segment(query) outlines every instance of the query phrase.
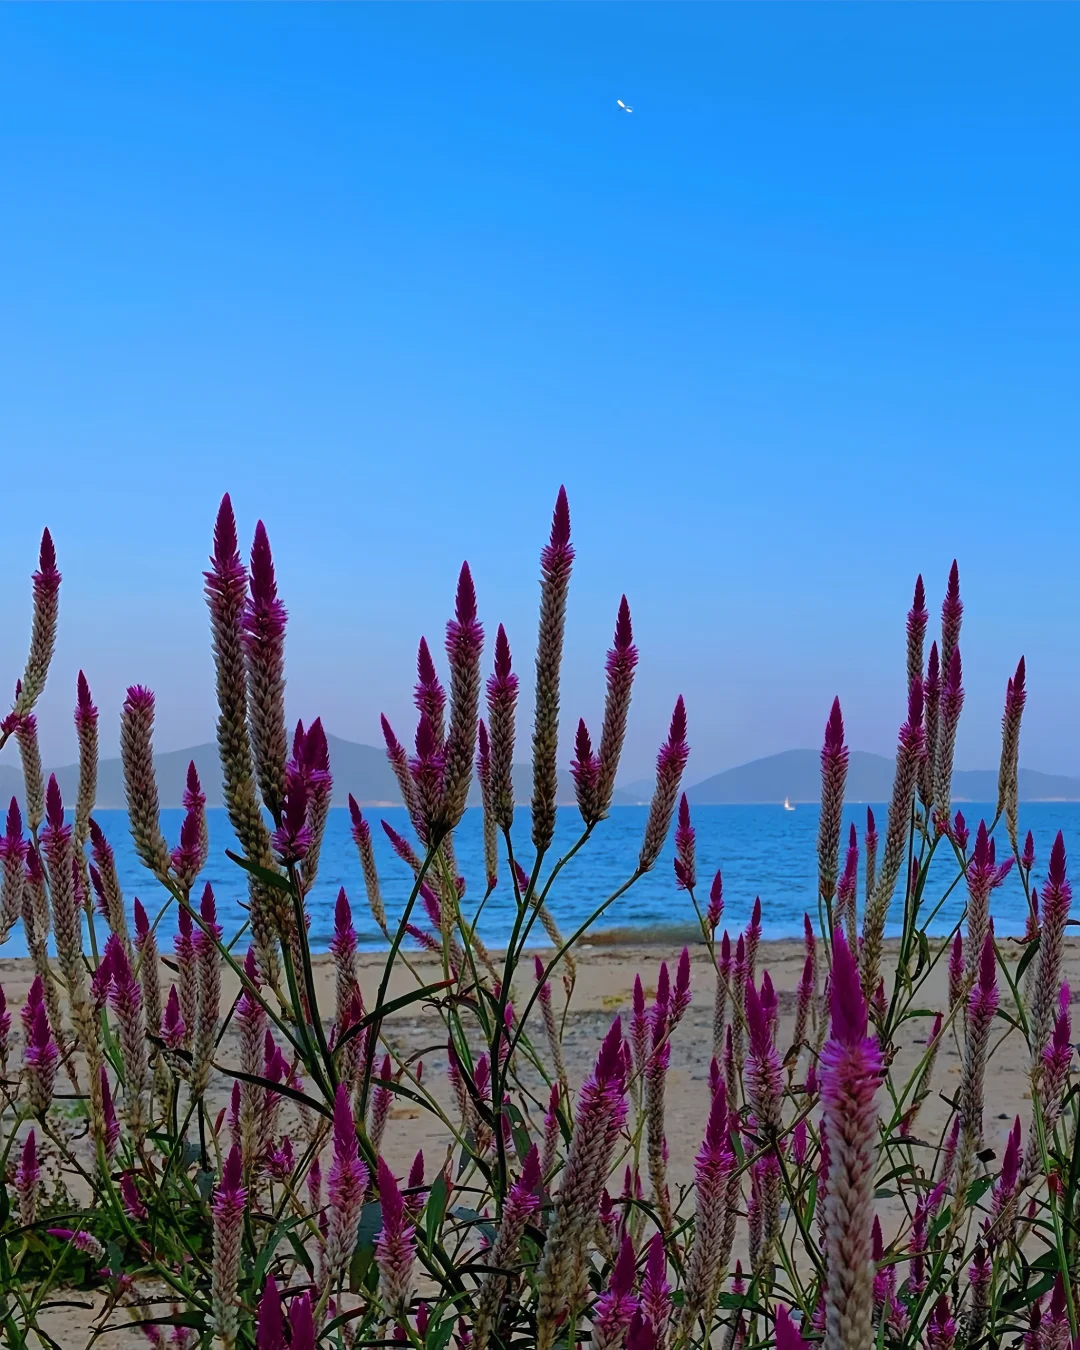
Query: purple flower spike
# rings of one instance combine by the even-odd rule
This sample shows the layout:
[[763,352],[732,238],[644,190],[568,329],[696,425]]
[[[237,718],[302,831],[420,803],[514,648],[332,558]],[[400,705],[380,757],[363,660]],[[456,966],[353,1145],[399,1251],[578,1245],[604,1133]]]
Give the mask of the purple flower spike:
[[443,810],[444,764],[444,755],[435,736],[435,730],[429,716],[421,713],[415,737],[415,756],[408,761],[416,797],[424,828],[423,839],[429,838],[434,827],[441,819]]
[[236,1303],[244,1212],[247,1196],[242,1181],[243,1164],[240,1148],[234,1145],[226,1159],[221,1180],[215,1192],[213,1203],[213,1247],[211,1305],[217,1332],[225,1341],[235,1340],[239,1321]]
[[468,563],[463,563],[459,577],[455,606],[455,618],[447,623],[445,644],[451,679],[451,700],[449,726],[445,748],[445,776],[442,826],[452,829],[458,824],[464,812],[471,780],[476,742],[481,680],[481,658],[483,643],[483,629],[478,621],[475,589]]
[[934,762],[940,724],[941,680],[938,646],[935,640],[931,646],[924,685],[924,722],[927,753],[924,757],[919,770],[918,790],[924,808],[928,813],[933,802],[933,784]]
[[347,1087],[342,1083],[337,1086],[334,1109],[334,1159],[328,1177],[329,1212],[325,1254],[328,1280],[335,1281],[343,1273],[355,1249],[361,1211],[368,1182],[368,1171],[360,1157],[358,1139]]
[[275,1280],[272,1275],[268,1275],[259,1301],[256,1336],[256,1350],[288,1350],[285,1334],[284,1317],[280,1294]]
[[964,606],[960,598],[959,576],[957,563],[955,559],[951,566],[946,593],[941,610],[942,640],[942,668],[948,671],[953,653],[959,641]]
[[638,653],[634,644],[629,606],[624,595],[621,599],[612,646],[607,653],[606,664],[607,685],[604,718],[599,754],[600,762],[597,793],[597,804],[602,818],[608,814],[624,742]]
[[445,728],[444,724],[446,701],[445,691],[438,677],[426,638],[421,636],[416,660],[417,680],[414,690],[414,701],[418,714],[427,716],[432,726],[436,744],[441,746],[445,737]]
[[641,1310],[656,1330],[658,1340],[665,1343],[668,1320],[672,1309],[671,1287],[666,1277],[667,1261],[663,1235],[655,1232],[649,1244],[645,1273],[641,1283]]
[[646,872],[652,868],[665,842],[673,815],[682,777],[689,754],[685,705],[680,694],[674,709],[667,739],[657,755],[656,783],[638,862],[638,872]]
[[292,759],[286,769],[284,799],[281,811],[281,824],[272,835],[272,845],[283,863],[300,861],[305,857],[312,844],[312,830],[307,822],[308,808],[308,788],[307,777],[302,766]]
[[1002,723],[1002,744],[999,771],[997,812],[1005,817],[1009,838],[1013,848],[1017,850],[1018,830],[1018,758],[1021,724],[1026,698],[1026,661],[1021,655],[1014,676],[1008,680]]
[[951,787],[957,730],[965,696],[962,681],[963,673],[960,647],[954,647],[945,670],[944,685],[941,696],[933,790],[935,807],[934,812],[935,826],[940,834],[948,830],[951,799]]
[[597,786],[599,770],[599,757],[594,755],[588,729],[583,719],[579,719],[575,740],[575,757],[570,766],[575,788],[575,794],[579,810],[585,824],[591,826],[600,819],[597,804]]
[[553,516],[549,541],[541,553],[541,606],[536,659],[536,687],[534,703],[532,822],[532,840],[538,854],[545,853],[553,838],[557,792],[557,764],[560,680],[567,596],[574,554],[570,541],[570,513],[565,488],[560,488]]
[[505,628],[500,624],[497,633],[495,646],[494,673],[487,682],[488,721],[491,743],[491,789],[492,811],[499,829],[508,829],[512,823],[513,805],[512,767],[515,735],[515,712],[519,682],[511,667],[511,655]]
[[839,699],[835,697],[826,727],[821,755],[821,803],[818,834],[819,892],[826,906],[831,902],[835,894],[839,865],[839,851],[843,802],[849,756],[847,747],[844,743],[844,728]]
[[923,646],[929,616],[925,606],[925,593],[923,579],[920,573],[915,584],[913,602],[907,617],[907,679],[909,687],[914,680],[923,678],[922,660]]
[[636,1267],[633,1243],[629,1234],[625,1234],[605,1289],[596,1302],[592,1318],[594,1339],[598,1346],[616,1346],[622,1343],[638,1305],[633,1289],[636,1276]]
[[31,1129],[28,1133],[21,1152],[19,1163],[15,1171],[13,1181],[18,1200],[20,1222],[25,1225],[30,1225],[36,1220],[40,1193],[41,1171],[37,1155],[35,1130]]
[[313,1310],[310,1296],[307,1292],[293,1297],[290,1304],[290,1331],[289,1350],[316,1350],[316,1335],[313,1317]]
[[717,928],[723,912],[723,888],[721,870],[716,871],[710,889],[709,903],[706,915],[706,921],[710,934],[714,934]]
[[385,1308],[396,1316],[402,1316],[410,1298],[415,1257],[415,1236],[413,1226],[408,1222],[403,1198],[396,1179],[381,1156],[378,1163],[377,1187],[382,1210],[382,1227],[376,1239],[376,1259],[380,1276],[380,1294]]
[[695,831],[692,825],[687,797],[684,792],[680,799],[675,837],[676,856],[675,861],[675,871],[678,888],[692,891],[696,883]]
[[800,1334],[792,1320],[789,1312],[784,1306],[778,1306],[775,1317],[774,1336],[776,1350],[809,1350],[809,1343]]

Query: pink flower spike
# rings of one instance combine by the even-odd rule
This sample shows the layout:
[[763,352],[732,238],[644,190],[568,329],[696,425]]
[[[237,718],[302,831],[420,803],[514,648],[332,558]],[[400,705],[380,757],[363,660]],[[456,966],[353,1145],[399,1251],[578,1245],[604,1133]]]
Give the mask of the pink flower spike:
[[809,1350],[809,1343],[801,1335],[792,1320],[789,1312],[784,1306],[778,1306],[775,1317],[774,1336],[776,1350]]
[[396,1179],[381,1157],[378,1162],[378,1175],[377,1188],[382,1210],[382,1226],[376,1240],[376,1260],[380,1275],[380,1294],[386,1309],[396,1315],[402,1315],[410,1298],[415,1254],[414,1228],[407,1222],[404,1201]]
[[724,906],[721,871],[717,870],[711,883],[708,909],[706,915],[706,922],[711,934],[715,933],[722,915]]
[[344,1083],[339,1083],[336,1092],[334,1110],[334,1159],[328,1177],[329,1211],[325,1255],[329,1280],[334,1281],[343,1273],[354,1251],[364,1197],[368,1182],[368,1171],[360,1157],[359,1144],[348,1089]]
[[684,792],[679,802],[677,827],[675,833],[675,846],[676,850],[675,871],[679,889],[692,890],[696,883],[695,832],[691,822],[688,800]]
[[285,1327],[283,1311],[279,1290],[272,1275],[268,1275],[259,1301],[256,1332],[256,1350],[288,1350],[285,1338]]
[[316,1336],[313,1318],[313,1310],[310,1295],[306,1292],[292,1298],[290,1306],[290,1331],[289,1350],[316,1350]]

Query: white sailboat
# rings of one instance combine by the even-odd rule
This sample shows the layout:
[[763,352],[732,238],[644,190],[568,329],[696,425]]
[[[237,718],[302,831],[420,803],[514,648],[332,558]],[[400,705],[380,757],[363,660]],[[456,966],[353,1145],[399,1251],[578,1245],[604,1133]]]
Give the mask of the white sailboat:
[[785,797],[783,805],[783,809],[786,811],[794,811],[795,807],[790,804],[789,798]]

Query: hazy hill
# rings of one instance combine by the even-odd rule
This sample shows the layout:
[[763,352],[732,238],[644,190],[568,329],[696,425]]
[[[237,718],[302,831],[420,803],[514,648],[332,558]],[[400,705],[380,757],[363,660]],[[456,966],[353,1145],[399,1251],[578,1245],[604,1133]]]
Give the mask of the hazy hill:
[[[400,805],[400,793],[383,750],[327,735],[334,785],[333,804],[345,806],[350,791],[362,805]],[[180,808],[188,762],[194,760],[210,806],[221,806],[221,774],[216,745],[210,743],[154,756],[162,808]],[[121,763],[119,759],[101,760],[98,777],[97,810],[126,807]],[[0,806],[14,795],[23,802],[23,779],[16,746],[11,742],[0,765]],[[74,804],[78,778],[77,764],[45,770],[46,776],[54,771],[65,803]],[[516,800],[527,802],[531,795],[531,765],[515,765],[513,771]],[[574,793],[569,773],[559,774],[559,804],[574,804]],[[634,799],[617,790],[614,799],[620,805]],[[479,804],[479,792],[474,782],[470,803]]]
[[[712,776],[686,791],[691,804],[741,804],[782,802],[786,796],[793,802],[816,803],[820,796],[820,753],[812,750],[793,750],[759,759]],[[885,802],[890,798],[895,767],[894,759],[854,750],[850,757],[846,799],[852,802]],[[1080,800],[1080,778],[1046,774],[1022,768],[1019,772],[1019,796],[1025,801]],[[995,801],[997,796],[997,768],[990,770],[956,771],[953,780],[952,796],[955,801]]]

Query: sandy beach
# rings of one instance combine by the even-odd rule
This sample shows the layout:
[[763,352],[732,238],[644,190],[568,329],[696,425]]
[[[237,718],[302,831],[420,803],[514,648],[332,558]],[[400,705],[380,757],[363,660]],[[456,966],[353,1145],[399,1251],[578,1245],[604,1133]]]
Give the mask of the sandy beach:
[[[705,947],[691,948],[693,1001],[674,1037],[667,1095],[667,1128],[673,1196],[692,1182],[694,1156],[700,1143],[708,1110],[708,1070],[711,1053],[714,979]],[[616,1013],[629,1014],[634,978],[639,972],[648,993],[654,992],[661,960],[673,967],[679,951],[654,946],[598,945],[582,947],[578,955],[577,983],[566,1024],[564,1051],[570,1080],[577,1084],[589,1070],[603,1035]],[[1027,1129],[1028,1116],[1027,1051],[1019,1033],[1011,1032],[993,1051],[986,1093],[985,1145],[999,1151],[1017,1113]],[[455,1114],[446,1077],[445,1035],[437,1012],[418,1005],[392,1017],[384,1031],[395,1055],[423,1057],[423,1077],[451,1115]],[[417,1108],[404,1104],[393,1108],[382,1151],[398,1175],[406,1172],[418,1148],[424,1151],[427,1177],[431,1178],[447,1156],[448,1136],[438,1120]],[[805,955],[800,941],[780,941],[761,943],[757,969],[768,970],[780,996],[780,1026],[777,1041],[782,1050],[790,1044],[797,982]],[[952,1096],[960,1069],[959,1049],[953,1037],[946,1037],[937,1062],[932,1096],[925,1102],[916,1135],[932,1142],[939,1138],[951,1111],[944,1098]],[[73,1349],[87,1344],[90,1308],[69,1308],[49,1313],[47,1325],[59,1344]],[[0,960],[0,979],[12,1010],[23,1003],[31,977],[30,965],[22,959]],[[901,1080],[917,1061],[930,1024],[927,1018],[906,1024],[895,1063]],[[918,1006],[945,1010],[947,981],[943,959],[928,977]],[[373,1003],[385,958],[372,952],[360,957],[361,986],[368,1007]],[[329,1012],[333,998],[333,965],[329,956],[319,956],[315,967],[320,1004]],[[1080,987],[1080,940],[1071,940],[1066,954],[1066,974],[1074,988]],[[211,1088],[210,1119],[226,1105],[231,1082],[218,1074]],[[142,1343],[131,1331],[108,1331],[95,1342],[105,1349]],[[431,959],[410,957],[418,977],[426,983],[441,977],[440,967]],[[879,1203],[887,1240],[901,1220],[886,1200]],[[390,997],[405,993],[414,978],[403,968],[394,971]],[[235,1064],[238,1042],[231,1027],[223,1040],[221,1062]],[[530,969],[520,973],[516,992],[522,1003],[532,988]],[[236,981],[225,974],[223,1007],[236,995]],[[1002,947],[1011,963],[1020,958],[1020,945],[1007,940]],[[886,945],[886,966],[896,948]]]

